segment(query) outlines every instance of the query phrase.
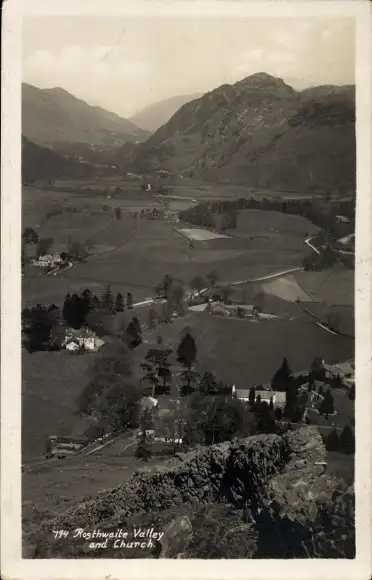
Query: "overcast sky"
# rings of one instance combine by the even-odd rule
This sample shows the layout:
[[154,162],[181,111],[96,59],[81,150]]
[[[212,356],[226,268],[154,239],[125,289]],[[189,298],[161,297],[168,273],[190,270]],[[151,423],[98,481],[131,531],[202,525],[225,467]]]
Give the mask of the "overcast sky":
[[209,91],[225,83],[233,83],[255,72],[265,72],[282,78],[295,88],[324,84],[354,84],[354,20],[346,18],[337,19],[315,18],[204,18],[139,18],[133,17],[101,18],[72,16],[46,17],[25,18],[23,25],[23,80],[42,88],[59,86],[94,105],[98,105],[126,117],[148,105],[171,96]]

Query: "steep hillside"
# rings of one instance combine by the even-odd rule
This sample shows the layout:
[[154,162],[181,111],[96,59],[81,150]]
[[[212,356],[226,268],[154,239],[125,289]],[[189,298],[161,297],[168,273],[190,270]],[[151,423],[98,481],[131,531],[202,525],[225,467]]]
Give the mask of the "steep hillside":
[[[326,460],[326,451],[319,432],[310,426],[282,435],[261,435],[199,449],[177,457],[157,469],[136,473],[127,483],[110,490],[104,490],[94,498],[81,502],[54,519],[45,523],[37,534],[25,538],[25,548],[37,558],[70,557],[110,558],[115,557],[207,557],[201,553],[202,544],[209,540],[209,548],[213,547],[212,533],[224,527],[223,533],[218,537],[219,557],[289,558],[326,557],[353,558],[355,554],[354,535],[354,490],[323,471],[323,466],[316,463]],[[128,530],[129,542],[133,542],[133,528],[151,528],[157,533],[166,532],[159,544],[155,537],[138,551],[126,549],[126,541],[119,545],[115,542],[117,530]],[[69,531],[79,528],[91,534],[71,542],[66,537],[56,541],[51,531],[61,529]],[[89,541],[98,530],[111,540],[104,547],[92,549]],[[204,507],[215,509],[214,520],[205,526],[205,515],[199,510]]]
[[58,178],[65,177],[82,177],[92,175],[93,168],[90,164],[78,162],[65,157],[56,152],[51,149],[37,145],[25,137],[22,137],[22,183],[29,184],[38,181],[51,181]]
[[101,108],[92,106],[70,94],[62,88],[41,89],[23,82],[22,87],[22,132],[27,138],[41,145],[63,142],[78,143],[87,143],[98,146],[118,146],[127,141],[141,141],[147,137],[148,133],[140,129],[131,122]]
[[156,131],[159,127],[168,122],[171,117],[185,104],[201,97],[202,93],[195,93],[197,94],[183,95],[178,95],[153,104],[143,109],[130,118],[130,119],[134,124],[143,129],[151,132]]
[[159,168],[201,179],[216,180],[289,191],[308,192],[313,190],[343,192],[355,190],[355,102],[354,87],[315,87],[299,93],[279,79],[263,73],[257,73],[233,85],[224,85],[198,99],[186,104],[163,126],[146,141],[136,147],[135,162],[136,170],[144,172]]

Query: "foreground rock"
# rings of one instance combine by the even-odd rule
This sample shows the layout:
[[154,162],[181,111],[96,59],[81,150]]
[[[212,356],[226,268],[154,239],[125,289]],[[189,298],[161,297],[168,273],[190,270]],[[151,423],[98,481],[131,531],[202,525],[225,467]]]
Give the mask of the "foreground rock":
[[[160,521],[164,511],[198,505],[228,504],[246,514],[246,528],[239,528],[239,534],[247,535],[248,528],[254,542],[246,548],[247,557],[284,557],[306,557],[309,525],[318,522],[320,506],[331,500],[339,482],[322,473],[322,468],[313,464],[323,460],[326,452],[319,432],[311,426],[282,435],[259,435],[234,443],[228,442],[181,455],[153,471],[136,473],[127,483],[114,489],[102,492],[93,499],[81,503],[44,525],[37,538],[38,547],[34,556],[41,558],[64,557],[98,557],[110,557],[107,551],[91,553],[89,542],[82,540],[73,542],[64,540],[56,543],[50,531],[58,529],[69,530],[72,535],[77,528],[86,530],[103,529],[115,530],[128,528],[128,523],[133,516],[144,518],[151,514]],[[196,530],[186,513],[185,517],[169,523],[161,530],[168,532],[162,538],[160,552],[150,550],[145,557],[176,557],[180,552],[187,553],[187,544]],[[348,518],[346,525],[352,526],[352,519]],[[261,537],[277,538],[269,542]],[[227,541],[230,533],[224,532]],[[284,533],[284,540],[279,538]]]
[[160,558],[175,558],[184,552],[193,534],[193,530],[191,522],[188,516],[182,516],[171,522],[165,530],[164,535],[160,542],[161,544]]

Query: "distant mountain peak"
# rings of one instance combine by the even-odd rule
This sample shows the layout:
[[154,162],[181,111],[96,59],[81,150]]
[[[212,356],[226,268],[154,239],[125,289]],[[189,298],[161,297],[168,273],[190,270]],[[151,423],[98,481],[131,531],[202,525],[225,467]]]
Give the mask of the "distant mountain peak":
[[264,72],[259,72],[248,76],[233,84],[225,84],[186,104],[174,114],[172,118],[136,149],[133,162],[134,169],[138,172],[150,172],[159,168],[189,177],[214,181],[227,181],[282,191],[353,191],[355,184],[355,97],[352,87],[314,87],[300,93],[280,78]]
[[139,111],[130,118],[131,121],[141,128],[150,131],[155,131],[160,127],[169,121],[170,118],[185,104],[201,97],[203,93],[195,93],[197,94],[181,95],[177,95],[152,104]]

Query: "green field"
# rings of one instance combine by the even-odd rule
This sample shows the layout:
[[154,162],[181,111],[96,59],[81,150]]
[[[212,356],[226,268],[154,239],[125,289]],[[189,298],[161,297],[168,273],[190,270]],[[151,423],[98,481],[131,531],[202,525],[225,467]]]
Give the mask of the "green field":
[[174,225],[160,221],[136,220],[127,213],[123,213],[122,220],[108,222],[108,215],[91,214],[86,211],[81,214],[64,215],[51,219],[45,227],[51,235],[55,230],[57,239],[65,240],[69,235],[76,234],[79,239],[90,238],[92,246],[91,254],[85,263],[78,264],[55,277],[51,276],[33,277],[23,276],[24,302],[28,304],[38,301],[62,303],[64,294],[91,285],[93,290],[108,283],[123,293],[131,291],[136,301],[153,295],[153,289],[166,273],[187,283],[197,274],[205,275],[212,269],[217,271],[223,281],[253,278],[300,266],[307,249],[303,242],[304,233],[311,230],[311,224],[302,218],[273,212],[243,211],[238,225],[238,229],[231,238],[194,242],[194,248],[190,249],[188,240],[174,229]]
[[80,420],[74,413],[76,409],[76,399],[87,379],[86,374],[87,368],[92,355],[72,356],[65,351],[59,352],[37,352],[32,354],[22,353],[22,453],[24,462],[37,457],[44,453],[46,437],[53,434],[62,435],[69,435],[76,426]]
[[[235,384],[237,388],[247,388],[270,381],[272,377],[281,364],[283,356],[287,356],[293,371],[296,372],[308,369],[314,358],[320,356],[330,363],[345,360],[352,357],[354,352],[354,340],[331,335],[308,321],[281,319],[266,320],[259,322],[214,316],[204,313],[189,312],[186,316],[164,326],[161,332],[165,343],[171,348],[176,349],[180,340],[180,334],[185,326],[190,327],[198,348],[197,367],[200,372],[210,371],[226,383]],[[135,356],[139,363],[151,345],[150,341],[136,349]]]
[[[70,236],[83,241],[90,238],[93,245],[88,260],[54,276],[46,276],[28,268],[23,277],[23,305],[54,303],[61,306],[66,293],[78,292],[88,288],[99,296],[108,283],[114,292],[132,292],[134,303],[153,296],[155,287],[167,273],[184,281],[186,286],[193,276],[216,270],[222,281],[249,279],[299,266],[308,249],[303,242],[305,233],[314,233],[317,229],[301,217],[265,211],[247,210],[241,212],[234,237],[194,243],[194,248],[190,249],[188,240],[174,229],[173,225],[160,221],[136,220],[126,211],[120,220],[111,220],[103,206],[117,207],[119,200],[107,199],[98,194],[104,184],[92,183],[84,186],[95,188],[95,192],[85,192],[76,184],[73,193],[25,188],[23,209],[25,223],[35,226],[52,207],[66,209],[69,205],[82,208],[78,213],[66,213],[52,218],[39,228],[43,236],[48,234],[61,244]],[[199,369],[213,372],[223,381],[235,384],[240,388],[269,381],[279,366],[284,355],[288,357],[294,371],[307,368],[315,356],[321,356],[331,363],[353,357],[353,341],[331,335],[310,323],[298,320],[281,319],[255,323],[188,312],[185,319],[173,322],[162,330],[165,339],[174,347],[178,345],[180,331],[186,324],[190,325],[197,341]],[[76,396],[84,386],[86,365],[90,355],[72,357],[65,353],[40,353],[29,355],[25,353],[23,357],[23,406],[24,420],[23,439],[24,453],[28,456],[38,456],[43,450],[45,436],[55,430],[68,434],[75,428],[77,419],[73,414]],[[339,271],[336,278],[325,280],[325,273],[301,272],[293,278],[306,293],[316,291],[320,305],[325,295],[331,304],[339,302],[343,293],[346,304],[351,304],[352,272],[345,269]],[[268,297],[266,306],[274,312],[307,318],[294,303],[277,297]],[[151,198],[129,195],[119,201],[129,209],[135,204],[150,203]],[[124,314],[127,322],[137,313],[143,326],[146,321],[147,307]],[[150,342],[136,350],[137,363]],[[211,186],[200,186],[200,193],[209,191]],[[236,286],[238,295],[244,291]]]

